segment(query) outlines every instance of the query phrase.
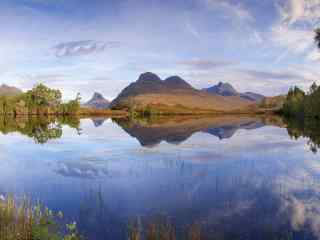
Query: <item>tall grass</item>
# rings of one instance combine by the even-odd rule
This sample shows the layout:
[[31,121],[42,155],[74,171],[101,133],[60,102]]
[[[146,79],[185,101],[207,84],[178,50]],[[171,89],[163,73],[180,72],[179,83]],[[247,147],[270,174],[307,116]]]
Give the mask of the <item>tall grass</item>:
[[[22,200],[20,204],[11,196],[0,201],[0,240],[77,240],[81,239],[77,231],[76,223],[69,224],[63,229],[57,224],[58,220],[62,218],[63,214],[60,212],[56,214],[44,207],[40,204],[32,205],[31,202],[26,199]],[[62,234],[62,232],[66,232],[66,234]]]
[[166,223],[154,224],[156,223],[149,223],[146,228],[141,225],[136,223],[134,224],[129,224],[128,229],[128,240],[201,240],[201,227],[197,224],[193,224],[187,228],[185,232],[177,234],[176,229],[172,224]]

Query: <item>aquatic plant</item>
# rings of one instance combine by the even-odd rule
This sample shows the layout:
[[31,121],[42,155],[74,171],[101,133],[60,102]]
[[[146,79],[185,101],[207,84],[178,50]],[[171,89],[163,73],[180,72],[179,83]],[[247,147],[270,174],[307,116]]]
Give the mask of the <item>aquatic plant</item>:
[[38,203],[34,206],[30,201],[25,198],[19,204],[11,195],[7,198],[3,198],[0,202],[0,240],[80,240],[81,238],[77,230],[76,223],[67,224],[63,230],[58,223],[63,216],[62,212],[55,213]]

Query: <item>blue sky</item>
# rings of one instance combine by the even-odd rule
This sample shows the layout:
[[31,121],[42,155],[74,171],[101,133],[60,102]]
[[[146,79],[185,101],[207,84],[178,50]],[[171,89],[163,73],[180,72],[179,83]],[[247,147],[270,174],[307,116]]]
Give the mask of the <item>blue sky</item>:
[[49,86],[63,89],[64,96],[68,99],[80,92],[84,99],[89,98],[95,90],[102,93],[111,100],[126,86],[137,79],[140,73],[147,71],[155,72],[163,78],[173,75],[179,75],[198,88],[208,87],[221,81],[231,83],[240,91],[253,91],[269,95],[285,93],[291,85],[297,85],[305,89],[314,81],[320,80],[320,52],[315,48],[313,29],[319,26],[320,14],[320,0],[133,0],[2,0],[0,4],[1,13],[0,42],[0,82],[26,89],[41,81]]

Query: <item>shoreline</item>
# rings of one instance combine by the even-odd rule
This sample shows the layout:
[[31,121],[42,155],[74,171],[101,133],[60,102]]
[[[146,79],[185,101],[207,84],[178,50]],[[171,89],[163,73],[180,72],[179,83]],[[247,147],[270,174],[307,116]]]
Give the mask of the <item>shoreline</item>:
[[272,110],[246,111],[198,111],[193,111],[195,112],[189,111],[165,112],[161,112],[150,114],[145,114],[138,112],[131,113],[128,111],[123,110],[101,109],[80,109],[78,113],[74,114],[61,114],[57,113],[47,114],[0,114],[0,117],[11,117],[15,118],[26,117],[82,117],[133,117],[139,118],[168,117],[173,116],[171,117],[179,116],[202,117],[209,116],[213,117],[214,116],[224,116],[231,115],[229,116],[244,115],[273,115],[278,116],[279,114],[276,110]]

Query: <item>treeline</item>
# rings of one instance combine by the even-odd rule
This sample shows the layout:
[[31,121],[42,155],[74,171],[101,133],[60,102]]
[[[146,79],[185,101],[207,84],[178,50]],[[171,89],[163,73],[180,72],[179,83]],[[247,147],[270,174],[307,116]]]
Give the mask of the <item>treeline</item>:
[[80,108],[80,97],[78,93],[77,98],[66,103],[62,103],[62,95],[60,91],[61,90],[51,89],[46,86],[42,84],[38,84],[33,88],[25,93],[20,94],[12,96],[0,96],[0,115],[11,115],[15,116],[20,115],[41,115],[45,116],[52,115],[73,115],[77,114]]
[[313,83],[310,89],[307,93],[297,87],[291,88],[288,93],[285,101],[281,111],[284,116],[292,118],[297,118],[301,119],[305,118],[320,119],[320,87]]

